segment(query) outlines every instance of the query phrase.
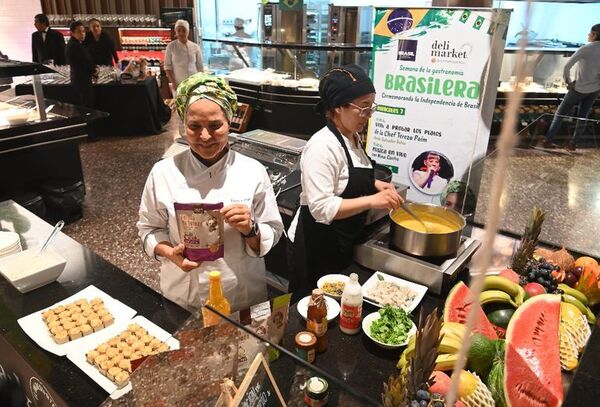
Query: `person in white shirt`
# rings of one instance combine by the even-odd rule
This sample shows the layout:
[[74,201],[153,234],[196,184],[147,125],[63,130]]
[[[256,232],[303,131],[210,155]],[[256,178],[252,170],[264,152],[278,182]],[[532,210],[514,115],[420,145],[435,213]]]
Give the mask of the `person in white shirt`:
[[[552,142],[560,128],[563,117],[570,114],[574,106],[578,106],[577,117],[583,119],[588,118],[595,100],[600,94],[600,24],[593,25],[588,35],[588,43],[577,50],[565,65],[563,74],[568,90],[557,110],[547,133],[544,148],[554,148],[559,147]],[[576,145],[585,128],[585,121],[578,120],[572,137],[565,147],[570,151],[576,150]],[[570,71],[577,62],[578,67],[576,80],[572,80]]]
[[290,262],[293,271],[290,280],[290,291],[294,293],[294,299],[300,298],[315,288],[318,278],[325,274],[340,272],[352,262],[352,250],[364,227],[368,211],[372,209],[394,209],[400,206],[402,199],[392,184],[375,180],[373,165],[357,135],[366,125],[374,109],[375,91],[373,84],[362,68],[356,65],[350,65],[340,68],[334,68],[324,75],[319,85],[320,100],[318,107],[326,116],[328,125],[312,136],[303,150],[300,163],[302,191],[300,197],[300,207],[290,228],[289,238],[293,241]]
[[[185,133],[190,149],[155,164],[147,180],[141,200],[137,227],[146,253],[161,261],[160,284],[163,296],[192,311],[198,311],[208,296],[208,272],[214,270],[221,271],[224,293],[235,310],[243,309],[267,299],[264,256],[278,241],[283,231],[283,225],[269,178],[265,168],[257,161],[228,149],[229,124],[237,107],[237,97],[223,79],[204,73],[198,73],[183,81],[179,86],[176,101],[177,112],[185,124]],[[184,246],[180,238],[174,208],[174,203],[223,203],[224,228],[224,257],[215,261],[193,262],[183,256]]]
[[204,71],[200,46],[188,39],[189,29],[189,23],[184,20],[177,20],[174,27],[176,39],[168,44],[165,51],[164,68],[172,88],[172,92],[174,96],[180,83],[191,75],[195,73]]

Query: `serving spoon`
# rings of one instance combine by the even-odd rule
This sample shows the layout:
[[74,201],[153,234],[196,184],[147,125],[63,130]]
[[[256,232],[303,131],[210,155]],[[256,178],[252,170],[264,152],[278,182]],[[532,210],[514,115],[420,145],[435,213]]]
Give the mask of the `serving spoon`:
[[428,229],[427,226],[415,213],[406,203],[407,202],[402,202],[401,206],[403,210],[407,212],[407,213],[421,224],[425,230],[425,233],[428,233]]
[[46,249],[54,238],[63,227],[65,224],[64,220],[59,220],[61,221],[58,221],[54,227],[54,228],[51,233],[42,246],[38,254],[42,254]]

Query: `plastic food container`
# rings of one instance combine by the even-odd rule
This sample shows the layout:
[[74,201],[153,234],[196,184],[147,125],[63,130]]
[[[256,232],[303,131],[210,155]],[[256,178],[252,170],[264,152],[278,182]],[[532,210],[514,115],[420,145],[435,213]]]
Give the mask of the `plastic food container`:
[[6,279],[20,292],[25,293],[45,285],[54,281],[60,276],[64,269],[66,264],[66,259],[51,250],[46,250],[43,254],[39,254],[39,248],[33,248],[6,257],[0,258],[0,274]]

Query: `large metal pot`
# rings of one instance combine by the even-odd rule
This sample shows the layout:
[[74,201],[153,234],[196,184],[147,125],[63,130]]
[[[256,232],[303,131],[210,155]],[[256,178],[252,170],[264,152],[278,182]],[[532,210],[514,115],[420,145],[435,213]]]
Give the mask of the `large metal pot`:
[[391,181],[392,183],[392,172],[390,168],[386,166],[379,164],[376,163],[374,167],[375,175],[375,179],[378,180],[390,183]]
[[396,248],[402,251],[416,256],[425,257],[448,257],[456,253],[460,245],[462,231],[466,224],[465,218],[457,212],[451,209],[431,204],[411,203],[406,203],[418,217],[426,217],[431,216],[441,218],[455,226],[455,230],[449,233],[429,233],[421,232],[409,229],[397,223],[394,219],[394,214],[405,216],[406,212],[401,208],[391,211],[389,215],[391,222],[390,230],[391,236],[391,244]]

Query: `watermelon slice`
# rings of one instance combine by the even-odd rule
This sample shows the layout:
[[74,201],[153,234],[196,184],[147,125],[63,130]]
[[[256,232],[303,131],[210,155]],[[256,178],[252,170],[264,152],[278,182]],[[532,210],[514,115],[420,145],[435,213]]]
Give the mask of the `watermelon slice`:
[[514,407],[545,406],[552,407],[561,405],[563,398],[559,346],[560,302],[560,295],[542,294],[532,298],[519,307],[508,325],[505,344],[506,352],[505,356],[504,387],[505,396],[508,406]]
[[[473,303],[473,297],[469,288],[462,282],[458,282],[451,290],[449,293],[445,303],[444,314],[444,321],[465,324],[470,308]],[[484,335],[490,339],[499,339],[494,328],[487,318],[480,306],[479,307],[478,320],[473,331]]]

